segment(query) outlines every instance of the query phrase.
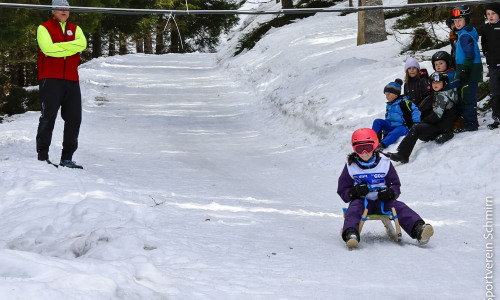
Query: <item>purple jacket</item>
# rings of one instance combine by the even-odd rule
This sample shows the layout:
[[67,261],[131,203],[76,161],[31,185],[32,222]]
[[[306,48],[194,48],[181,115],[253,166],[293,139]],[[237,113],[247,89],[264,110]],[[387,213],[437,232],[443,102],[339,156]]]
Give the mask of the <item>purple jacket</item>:
[[[355,180],[349,175],[347,164],[346,164],[338,180],[338,187],[337,192],[344,202],[348,203],[353,200],[349,197],[349,193],[350,189],[354,186]],[[389,169],[385,178],[385,183],[388,188],[392,188],[396,195],[396,199],[400,196],[400,188],[401,184],[397,173],[391,162]],[[366,169],[367,173],[370,173],[370,169],[374,168],[381,160],[380,154],[376,152],[376,159],[375,164],[371,167],[364,167],[359,164],[355,159],[353,163],[355,163],[363,169]]]

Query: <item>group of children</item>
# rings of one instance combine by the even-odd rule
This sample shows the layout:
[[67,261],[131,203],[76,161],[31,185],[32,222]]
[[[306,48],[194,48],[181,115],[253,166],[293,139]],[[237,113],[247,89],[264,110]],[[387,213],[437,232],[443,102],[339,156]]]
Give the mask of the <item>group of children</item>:
[[[432,57],[432,65],[435,71],[428,79],[426,69],[421,69],[416,59],[409,57],[405,65],[405,73],[404,96],[401,96],[401,90],[392,87],[400,87],[402,81],[397,79],[389,84],[383,89],[388,101],[385,120],[379,119],[375,120],[372,127],[382,139],[379,146],[380,151],[398,140],[400,136],[405,136],[398,148],[397,153],[389,153],[391,160],[406,163],[417,140],[420,139],[424,141],[434,140],[439,144],[443,143],[452,138],[454,132],[477,131],[479,126],[477,114],[477,97],[479,84],[482,80],[483,70],[480,52],[478,45],[479,36],[476,30],[470,23],[470,9],[466,6],[459,6],[451,11],[452,27],[457,35],[456,43],[451,44],[455,57],[444,51],[438,51]],[[499,19],[500,11],[500,3],[488,3],[484,12],[488,22],[484,25],[481,43],[486,59],[490,76],[490,88],[493,106],[493,123],[488,125],[489,130],[500,127],[500,25]],[[415,113],[416,108],[420,113],[420,120]],[[395,109],[398,103],[400,109]]]
[[[457,35],[456,45],[452,44],[453,56],[444,51],[438,51],[432,57],[432,65],[435,72],[428,76],[426,70],[420,68],[418,61],[409,57],[405,64],[406,76],[402,95],[403,80],[397,79],[384,87],[384,93],[387,99],[386,118],[374,120],[372,128],[360,128],[353,133],[351,142],[354,152],[348,155],[348,160],[339,178],[337,192],[343,201],[349,204],[345,216],[342,237],[348,248],[357,248],[360,240],[359,227],[363,212],[367,207],[369,214],[382,214],[384,209],[388,210],[395,208],[399,222],[404,231],[422,245],[427,243],[434,232],[433,228],[430,224],[426,224],[418,214],[402,202],[397,200],[400,194],[400,180],[391,160],[406,163],[418,139],[425,141],[434,140],[438,143],[443,143],[452,138],[454,132],[477,131],[479,127],[476,108],[478,85],[482,80],[483,69],[478,44],[479,35],[474,27],[470,25],[470,9],[463,5],[451,10],[452,26]],[[500,3],[488,3],[484,12],[488,22],[483,28],[481,44],[485,55],[490,77],[490,88],[493,104],[493,123],[487,125],[489,129],[500,128]],[[404,136],[395,153],[382,154],[382,150],[398,140],[400,136]],[[455,127],[458,119],[464,120],[461,126]]]

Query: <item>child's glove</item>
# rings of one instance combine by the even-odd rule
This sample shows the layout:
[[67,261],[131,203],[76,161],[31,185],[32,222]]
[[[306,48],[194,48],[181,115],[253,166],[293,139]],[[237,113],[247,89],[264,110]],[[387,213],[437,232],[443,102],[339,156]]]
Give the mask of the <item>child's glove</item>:
[[395,197],[395,193],[393,189],[389,188],[384,188],[380,190],[377,195],[378,199],[382,201],[389,201],[394,199]]
[[368,184],[365,182],[361,182],[361,183],[357,185],[350,189],[349,193],[349,197],[352,199],[355,199],[366,196],[369,192]]
[[468,81],[470,76],[473,63],[473,59],[469,58],[465,58],[463,64],[462,69],[461,67],[460,73],[458,77],[462,84]]
[[461,83],[463,83],[467,82],[469,78],[470,70],[466,68],[462,69],[458,79],[459,79]]

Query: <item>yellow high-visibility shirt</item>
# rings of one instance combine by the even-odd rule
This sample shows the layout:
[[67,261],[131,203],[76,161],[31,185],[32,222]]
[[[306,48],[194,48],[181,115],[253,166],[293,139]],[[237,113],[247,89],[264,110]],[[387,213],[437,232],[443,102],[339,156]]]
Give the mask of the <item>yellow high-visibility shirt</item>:
[[[54,43],[53,42],[49,32],[44,26],[40,25],[37,30],[37,41],[40,48],[43,53],[48,56],[55,57],[64,57],[71,56],[79,52],[81,52],[87,48],[87,41],[83,32],[78,25],[75,34],[75,40],[66,42]],[[64,33],[65,30],[66,22],[63,23],[59,22],[61,24],[61,28]]]

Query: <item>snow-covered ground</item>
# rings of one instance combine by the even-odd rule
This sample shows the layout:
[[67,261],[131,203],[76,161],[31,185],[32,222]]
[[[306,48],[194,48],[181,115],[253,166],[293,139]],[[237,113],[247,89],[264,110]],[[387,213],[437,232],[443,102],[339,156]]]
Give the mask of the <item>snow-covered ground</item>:
[[[366,222],[359,250],[348,252],[340,236],[343,203],[336,193],[337,180],[350,150],[350,136],[356,128],[370,127],[373,119],[384,116],[385,102],[383,87],[390,81],[403,76],[402,36],[391,35],[386,42],[356,47],[357,15],[321,14],[270,32],[254,49],[232,59],[226,47],[217,54],[165,55],[161,56],[131,55],[96,59],[80,67],[84,112],[79,149],[73,157],[85,170],[58,168],[36,161],[35,138],[39,112],[14,116],[0,126],[0,299],[386,299],[484,299],[492,273],[488,260],[497,260],[498,233],[485,237],[489,230],[498,229],[499,213],[485,215],[494,211],[500,189],[496,179],[500,162],[500,132],[484,128],[491,116],[482,117],[480,131],[460,134],[444,145],[418,142],[408,165],[395,164],[403,185],[401,199],[435,227],[435,234],[428,245],[420,247],[404,232],[400,245],[388,240],[381,222]],[[57,121],[50,157],[57,162],[61,150],[62,122]],[[422,66],[432,69],[429,61],[422,61]]]

